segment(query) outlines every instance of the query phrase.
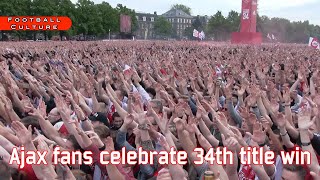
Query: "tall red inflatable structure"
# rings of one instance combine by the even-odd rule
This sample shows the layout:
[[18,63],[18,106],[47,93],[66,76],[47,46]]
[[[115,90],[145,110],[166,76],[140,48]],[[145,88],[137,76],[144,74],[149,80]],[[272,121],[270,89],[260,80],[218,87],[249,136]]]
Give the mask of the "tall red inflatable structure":
[[257,5],[257,0],[242,0],[241,20],[241,25],[240,32],[236,32],[232,33],[231,38],[231,42],[235,44],[261,44],[262,42],[262,37],[261,33],[256,32],[257,16],[257,9],[258,3]]

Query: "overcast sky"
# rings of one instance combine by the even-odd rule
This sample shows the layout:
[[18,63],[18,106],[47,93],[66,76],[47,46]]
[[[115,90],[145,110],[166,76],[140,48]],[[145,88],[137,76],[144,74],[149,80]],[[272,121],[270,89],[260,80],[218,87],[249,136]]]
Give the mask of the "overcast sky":
[[[192,8],[192,15],[208,15],[210,16],[214,14],[219,10],[225,15],[231,10],[235,10],[240,12],[241,6],[241,0],[104,0],[114,7],[119,3],[136,10],[136,12],[141,12],[152,13],[156,10],[160,15],[170,9],[171,5],[177,3],[186,5]],[[258,0],[258,7],[260,15],[266,15],[270,17],[281,17],[296,21],[302,20],[308,20],[314,24],[320,25],[320,0]],[[103,0],[92,0],[96,3],[101,3]],[[71,1],[75,2],[78,0],[73,0]]]

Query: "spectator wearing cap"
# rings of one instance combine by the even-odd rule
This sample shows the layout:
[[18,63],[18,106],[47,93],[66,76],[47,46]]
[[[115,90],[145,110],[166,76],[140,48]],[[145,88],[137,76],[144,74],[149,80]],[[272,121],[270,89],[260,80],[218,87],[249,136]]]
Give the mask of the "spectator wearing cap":
[[95,113],[89,116],[89,118],[91,121],[94,127],[96,127],[100,125],[107,125],[105,126],[110,127],[110,125],[109,121],[107,117],[104,113],[98,112],[96,113]]
[[54,126],[54,127],[59,133],[61,137],[66,139],[67,138],[69,134],[67,129],[63,122],[61,121],[62,122],[57,122]]

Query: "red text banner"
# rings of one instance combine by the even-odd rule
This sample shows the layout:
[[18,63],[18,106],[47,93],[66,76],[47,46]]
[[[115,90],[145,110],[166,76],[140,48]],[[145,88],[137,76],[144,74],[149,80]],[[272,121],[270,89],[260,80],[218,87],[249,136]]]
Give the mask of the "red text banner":
[[54,30],[65,31],[70,29],[72,25],[72,22],[70,18],[65,16],[1,16],[0,19],[0,30],[32,30],[30,31],[37,30]]

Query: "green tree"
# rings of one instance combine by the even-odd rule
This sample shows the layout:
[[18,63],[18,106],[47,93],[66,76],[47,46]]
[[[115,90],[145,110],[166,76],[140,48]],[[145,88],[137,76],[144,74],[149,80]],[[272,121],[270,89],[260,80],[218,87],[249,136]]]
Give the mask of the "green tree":
[[273,34],[278,42],[295,43],[305,43],[307,40],[309,36],[313,36],[317,37],[317,30],[316,26],[311,25],[308,21],[301,22],[290,22],[289,20],[282,18],[271,18],[271,19],[266,16],[258,16],[257,19],[257,31],[262,33],[265,40],[266,41],[270,41],[267,37],[268,34],[272,35]]
[[181,4],[175,4],[171,6],[171,10],[174,9],[182,10],[184,12],[189,15],[191,15],[191,8],[185,5]]
[[[0,2],[0,16],[9,16],[17,14],[17,12],[15,8],[14,7],[13,3],[11,3],[11,0],[3,0],[1,1]],[[6,31],[1,31],[1,40],[6,40],[7,35],[6,37],[5,35]]]
[[70,18],[72,22],[72,24],[71,28],[67,31],[59,31],[60,38],[61,40],[63,36],[67,36],[69,38],[74,35],[75,35],[76,30],[75,28],[77,24],[77,20],[75,16],[76,13],[75,4],[74,4],[69,0],[55,0],[57,8],[56,15],[62,16],[66,16]]
[[315,37],[319,39],[320,39],[320,26],[318,25],[310,25],[309,27],[310,35],[311,37]]
[[240,14],[237,12],[233,10],[231,11],[230,11],[226,19],[226,20],[228,23],[228,32],[237,32],[239,30],[240,26]]
[[193,22],[192,25],[193,28],[199,31],[203,30],[204,26],[203,28],[203,23],[201,21],[199,16],[197,16]]
[[219,41],[228,39],[230,37],[230,33],[225,30],[228,29],[228,22],[226,18],[222,15],[221,11],[218,11],[215,15],[211,17],[208,24],[208,28],[207,30],[210,35],[213,35],[214,39]]
[[172,27],[171,23],[166,20],[166,18],[162,17],[160,17],[156,19],[154,24],[154,28],[156,35],[163,37],[167,37],[171,35],[172,31]]
[[79,0],[76,4],[76,17],[77,21],[76,26],[77,34],[82,34],[86,39],[87,35],[98,35],[104,33],[105,33],[102,24],[102,18],[104,17],[99,16],[98,8],[97,5],[95,5],[93,1],[87,0]]
[[265,25],[268,20],[269,22],[269,18],[266,16],[260,16],[258,13],[257,15],[257,32],[259,32],[264,33],[265,29]]
[[[55,12],[58,10],[57,7],[57,1],[47,0],[33,0],[31,6],[31,14],[37,16],[50,16],[59,15]],[[47,41],[48,33],[50,34],[53,32],[51,31],[33,31],[33,39],[36,40],[36,36],[38,33],[42,33],[44,36]]]
[[137,30],[138,28],[138,23],[136,17],[135,11],[126,7],[126,6],[121,5],[123,4],[118,4],[116,8],[117,12],[118,10],[119,15],[118,20],[118,25],[120,21],[120,15],[122,14],[131,16],[131,21],[132,27],[131,32],[133,32]]
[[191,27],[187,27],[184,31],[183,35],[189,39],[193,39],[193,29],[195,28]]
[[112,7],[109,3],[105,2],[100,3],[102,4],[97,4],[99,15],[99,16],[103,17],[107,17],[102,19],[102,25],[105,32],[109,32],[109,28],[111,32],[118,32],[119,30],[119,24],[118,11]]

